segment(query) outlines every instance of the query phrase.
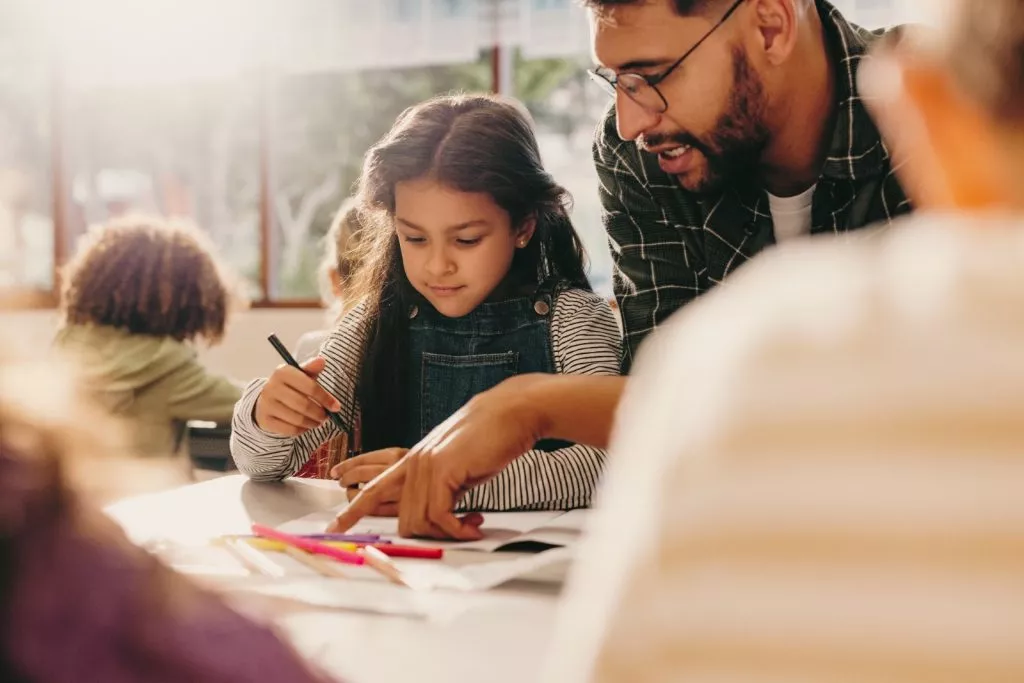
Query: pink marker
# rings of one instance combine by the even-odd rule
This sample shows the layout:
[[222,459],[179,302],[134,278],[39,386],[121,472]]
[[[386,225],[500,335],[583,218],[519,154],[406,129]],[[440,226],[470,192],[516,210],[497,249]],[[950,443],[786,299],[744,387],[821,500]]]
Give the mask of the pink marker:
[[263,525],[254,523],[251,528],[254,535],[281,542],[313,554],[322,555],[347,564],[360,565],[365,564],[365,558],[357,553],[330,546],[320,542],[279,531]]

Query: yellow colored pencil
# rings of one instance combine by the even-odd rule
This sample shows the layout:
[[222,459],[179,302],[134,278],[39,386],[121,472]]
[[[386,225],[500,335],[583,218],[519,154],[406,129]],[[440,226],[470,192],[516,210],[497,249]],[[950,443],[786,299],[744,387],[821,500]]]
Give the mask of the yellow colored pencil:
[[[288,547],[292,547],[280,541],[258,537],[234,537],[245,542],[252,547],[260,550],[282,552]],[[356,551],[358,547],[357,544],[347,542],[325,541],[321,541],[324,545],[345,550]]]

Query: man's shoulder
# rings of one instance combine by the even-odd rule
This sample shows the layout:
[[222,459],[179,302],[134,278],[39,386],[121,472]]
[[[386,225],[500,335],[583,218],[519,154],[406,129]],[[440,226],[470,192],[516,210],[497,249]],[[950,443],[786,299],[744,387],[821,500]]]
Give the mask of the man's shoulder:
[[[772,248],[734,274],[730,279],[681,311],[648,340],[637,363],[637,372],[647,369],[667,383],[699,371],[709,382],[725,381],[715,373],[735,377],[756,374],[770,365],[784,373],[787,362],[794,367],[813,361],[829,365],[861,361],[890,352],[885,344],[900,339],[906,347],[935,348],[948,343],[951,347],[980,330],[993,315],[1014,319],[1024,307],[1024,223],[1018,220],[967,219],[931,216],[907,216],[886,229],[811,238]],[[985,229],[972,224],[985,221]],[[685,361],[694,367],[679,367]]]

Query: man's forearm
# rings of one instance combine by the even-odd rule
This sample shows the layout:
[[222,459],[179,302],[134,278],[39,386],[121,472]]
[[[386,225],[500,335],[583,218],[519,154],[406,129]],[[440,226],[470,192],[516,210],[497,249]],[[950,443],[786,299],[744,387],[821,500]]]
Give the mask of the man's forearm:
[[608,447],[616,410],[626,383],[626,377],[607,376],[551,375],[540,378],[524,389],[521,397],[527,409],[534,414],[542,438],[560,439],[602,448]]

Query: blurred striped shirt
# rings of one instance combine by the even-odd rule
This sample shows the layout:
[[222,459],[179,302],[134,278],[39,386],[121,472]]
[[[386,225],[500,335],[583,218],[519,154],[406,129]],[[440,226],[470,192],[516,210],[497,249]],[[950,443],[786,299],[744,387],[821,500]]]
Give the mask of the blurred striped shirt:
[[852,244],[816,239],[779,248],[676,317],[644,350],[619,415],[604,494],[570,588],[548,681],[679,681],[765,683],[981,682],[1024,681],[1024,220],[989,218],[964,222],[928,215]]

